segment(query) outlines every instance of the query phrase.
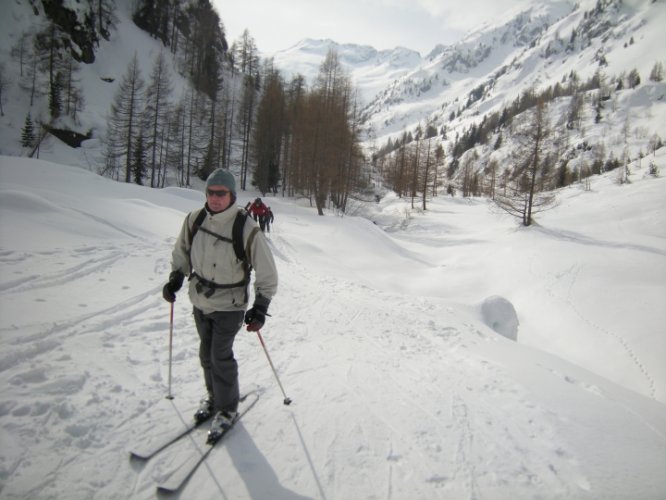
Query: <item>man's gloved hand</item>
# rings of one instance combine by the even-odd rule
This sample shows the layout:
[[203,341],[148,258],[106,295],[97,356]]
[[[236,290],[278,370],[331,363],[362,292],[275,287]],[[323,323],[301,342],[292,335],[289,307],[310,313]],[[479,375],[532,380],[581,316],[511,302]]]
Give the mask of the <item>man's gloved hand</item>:
[[244,320],[247,325],[247,331],[255,332],[260,330],[263,326],[266,320],[268,306],[271,301],[258,294],[252,307],[246,312]]
[[163,288],[163,296],[166,301],[172,303],[176,300],[176,293],[182,286],[184,278],[184,274],[179,270],[170,272],[169,280]]

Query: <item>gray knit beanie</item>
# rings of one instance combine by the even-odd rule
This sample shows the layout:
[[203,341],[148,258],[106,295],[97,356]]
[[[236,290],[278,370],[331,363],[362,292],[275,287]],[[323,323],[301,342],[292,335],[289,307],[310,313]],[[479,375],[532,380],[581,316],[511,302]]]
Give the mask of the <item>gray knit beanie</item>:
[[211,173],[208,177],[206,181],[206,188],[216,185],[222,185],[227,187],[231,191],[234,196],[236,196],[236,185],[235,180],[233,176],[229,171],[222,168],[218,168]]

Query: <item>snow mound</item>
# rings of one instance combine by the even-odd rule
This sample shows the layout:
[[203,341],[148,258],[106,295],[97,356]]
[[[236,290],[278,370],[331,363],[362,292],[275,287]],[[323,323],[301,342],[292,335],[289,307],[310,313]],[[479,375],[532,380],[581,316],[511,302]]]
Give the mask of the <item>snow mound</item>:
[[517,340],[517,336],[519,321],[514,307],[512,303],[506,299],[500,296],[490,296],[484,300],[481,306],[482,319],[485,324],[501,335],[512,340]]

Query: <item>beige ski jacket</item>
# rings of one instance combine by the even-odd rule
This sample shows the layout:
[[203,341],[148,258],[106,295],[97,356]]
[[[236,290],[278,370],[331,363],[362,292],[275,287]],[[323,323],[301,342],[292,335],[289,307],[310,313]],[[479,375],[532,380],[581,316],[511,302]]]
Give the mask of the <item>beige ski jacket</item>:
[[[217,311],[229,311],[246,310],[248,303],[248,294],[249,278],[243,283],[246,278],[243,262],[237,258],[231,241],[234,222],[239,208],[233,205],[221,213],[213,214],[207,211],[206,215],[190,245],[190,236],[195,219],[200,209],[190,212],[185,219],[172,253],[172,271],[181,271],[185,276],[189,276],[189,295],[191,303],[206,314]],[[254,270],[254,295],[263,297],[265,305],[273,298],[277,290],[278,276],[273,256],[265,237],[251,217],[247,217],[243,231],[243,243],[247,260]],[[229,239],[225,242],[210,232]]]

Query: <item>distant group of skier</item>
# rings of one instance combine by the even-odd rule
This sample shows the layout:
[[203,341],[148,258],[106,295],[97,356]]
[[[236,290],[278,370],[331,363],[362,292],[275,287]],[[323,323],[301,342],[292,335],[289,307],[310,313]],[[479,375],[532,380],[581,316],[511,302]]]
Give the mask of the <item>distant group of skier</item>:
[[[207,393],[202,400],[194,418],[198,423],[213,417],[208,440],[214,442],[238,419],[239,392],[238,367],[233,350],[234,339],[244,322],[249,332],[257,332],[263,346],[263,340],[259,332],[266,320],[268,307],[277,290],[278,274],[272,253],[265,235],[274,219],[271,209],[258,198],[246,205],[246,210],[236,206],[237,197],[235,180],[230,171],[218,168],[209,175],[205,187],[206,201],[203,208],[192,211],[186,216],[172,253],[170,278],[163,288],[163,299],[173,304],[186,276],[189,282],[188,291],[196,327],[200,339],[199,354]],[[249,300],[250,274],[255,272],[253,305],[248,310]]]
[[253,202],[248,202],[245,208],[248,212],[258,223],[262,232],[270,232],[270,225],[274,220],[274,216],[271,208],[262,202],[261,198],[257,197]]

